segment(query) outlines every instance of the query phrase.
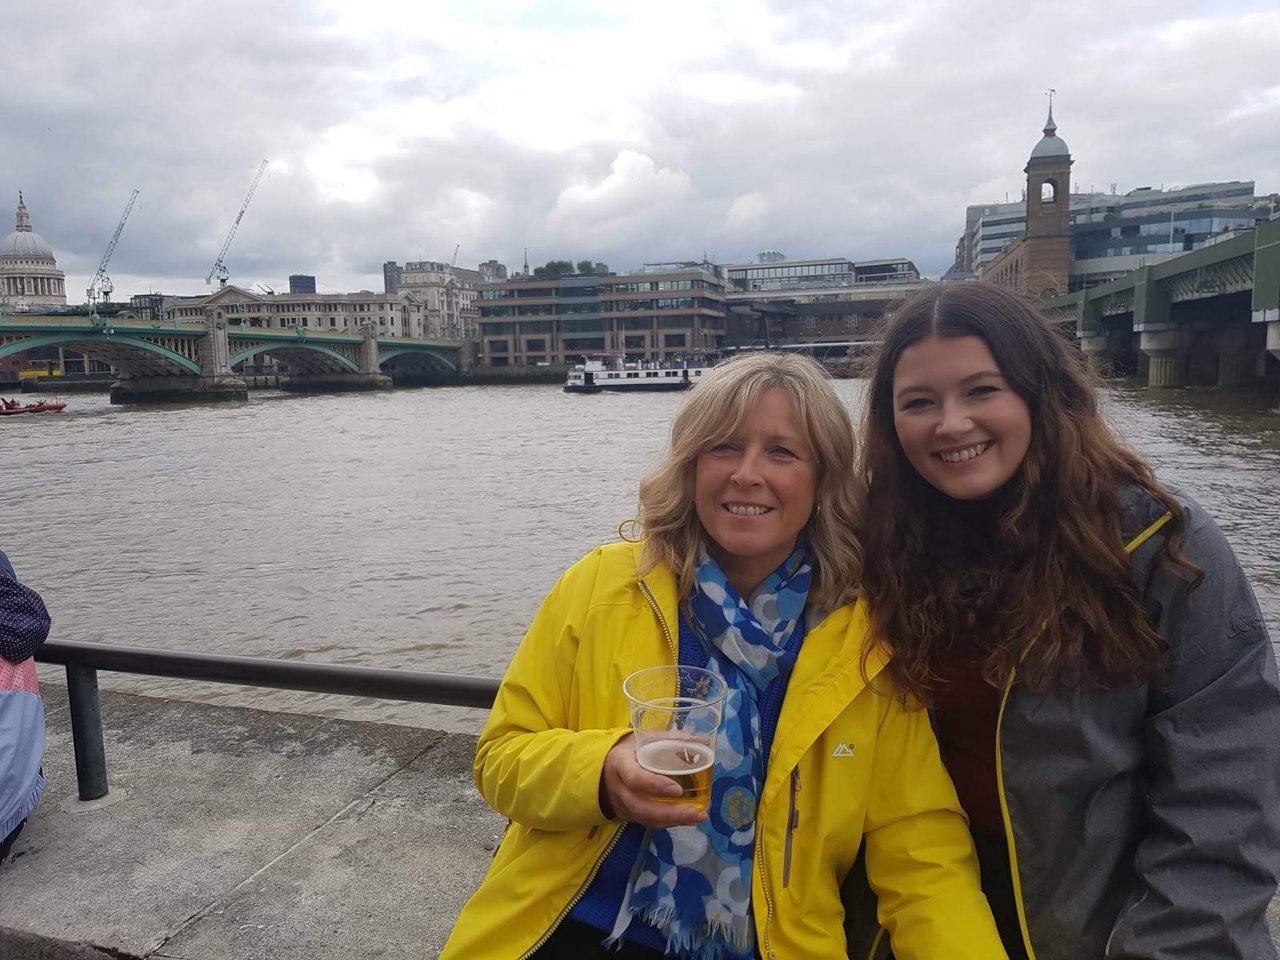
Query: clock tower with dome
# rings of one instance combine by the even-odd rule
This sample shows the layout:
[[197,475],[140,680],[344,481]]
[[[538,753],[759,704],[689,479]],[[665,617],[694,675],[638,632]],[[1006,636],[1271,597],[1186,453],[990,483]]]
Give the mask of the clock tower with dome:
[[1070,172],[1073,161],[1066,143],[1058,136],[1051,103],[1042,136],[1033,149],[1024,170],[1026,177],[1025,232],[980,270],[981,279],[1008,287],[1037,298],[1058,296],[1067,293],[1070,258]]

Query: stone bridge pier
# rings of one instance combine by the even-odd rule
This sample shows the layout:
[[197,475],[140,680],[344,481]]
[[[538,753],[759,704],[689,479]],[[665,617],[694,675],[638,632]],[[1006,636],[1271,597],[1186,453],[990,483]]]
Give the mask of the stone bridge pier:
[[[1141,358],[1137,350],[1131,322],[1119,325],[1102,316],[1099,302],[1082,299],[1077,308],[1076,329],[1079,346],[1093,368],[1105,377],[1119,376],[1133,373],[1139,368]],[[1067,322],[1070,318],[1070,313],[1061,312],[1057,318]]]
[[246,381],[231,372],[229,364],[230,348],[225,322],[209,313],[206,332],[197,345],[202,372],[196,376],[188,374],[130,376],[127,361],[116,363],[122,377],[110,387],[110,402],[114,404],[134,403],[197,402],[215,402],[247,400],[248,392]]
[[1203,247],[1136,270],[1101,285],[1056,298],[1045,305],[1053,318],[1067,322],[1074,318],[1081,350],[1103,371],[1137,372],[1150,387],[1213,386],[1224,388],[1275,386],[1280,376],[1280,220],[1259,221],[1253,230],[1242,230]]
[[392,377],[382,372],[379,365],[379,350],[373,323],[364,323],[361,330],[363,338],[359,348],[359,372],[332,372],[296,373],[281,381],[279,389],[298,392],[346,392],[390,389],[394,386]]
[[1269,355],[1275,359],[1280,360],[1280,319],[1266,321],[1266,348]]
[[1139,345],[1147,360],[1147,373],[1148,387],[1181,387],[1187,384],[1187,353],[1186,340],[1183,331],[1175,329],[1145,330],[1140,334]]
[[1265,333],[1265,349],[1268,356],[1280,362],[1280,220],[1272,220],[1258,227],[1258,241],[1255,254],[1255,281],[1253,290],[1252,315],[1254,323],[1264,325]]

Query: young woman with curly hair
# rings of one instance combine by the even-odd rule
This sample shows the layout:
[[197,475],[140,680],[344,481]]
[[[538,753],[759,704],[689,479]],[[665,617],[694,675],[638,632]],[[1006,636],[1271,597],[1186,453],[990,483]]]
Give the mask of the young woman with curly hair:
[[[1081,356],[1058,330],[1015,294],[989,284],[936,284],[908,298],[890,317],[873,369],[863,439],[863,476],[869,490],[863,582],[872,617],[870,653],[892,653],[891,673],[898,683],[930,705],[939,742],[978,847],[984,885],[1010,956],[1046,960],[1275,958],[1265,916],[1280,867],[1280,715],[1276,662],[1256,600],[1225,538],[1197,502],[1166,485],[1107,427]],[[857,937],[875,936],[865,921]]]

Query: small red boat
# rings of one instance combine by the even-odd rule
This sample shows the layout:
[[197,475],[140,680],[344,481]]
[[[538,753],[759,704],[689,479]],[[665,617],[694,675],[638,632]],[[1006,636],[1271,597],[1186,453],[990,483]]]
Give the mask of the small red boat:
[[0,404],[0,416],[14,415],[28,413],[61,412],[66,406],[65,402],[42,402],[22,404],[14,400],[2,400]]

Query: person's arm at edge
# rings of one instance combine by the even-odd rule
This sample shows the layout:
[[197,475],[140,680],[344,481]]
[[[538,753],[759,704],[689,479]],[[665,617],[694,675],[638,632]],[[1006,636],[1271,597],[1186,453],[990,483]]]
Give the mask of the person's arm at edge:
[[479,739],[474,767],[477,790],[499,813],[525,826],[548,830],[562,830],[595,826],[608,821],[600,805],[600,781],[604,761],[611,748],[630,731],[626,728],[578,730],[571,706],[576,657],[599,563],[599,550],[575,563],[558,581],[543,602],[504,675],[495,703]]
[[51,625],[51,619],[40,595],[34,590],[18,581],[17,576],[7,557],[0,550],[0,604],[5,615],[4,623],[0,627],[0,657],[12,663],[20,663],[30,658],[47,638]]
[[1196,504],[1190,504],[1182,552],[1204,571],[1205,580],[1188,596],[1185,584],[1159,568],[1152,574],[1147,598],[1160,604],[1159,624],[1172,645],[1174,661],[1168,683],[1152,685],[1150,714],[1145,726],[1150,827],[1134,858],[1139,883],[1108,939],[1107,960],[1132,960],[1193,952],[1196,956],[1259,959],[1277,956],[1265,917],[1280,871],[1280,693],[1275,656],[1253,591],[1220,529]]

